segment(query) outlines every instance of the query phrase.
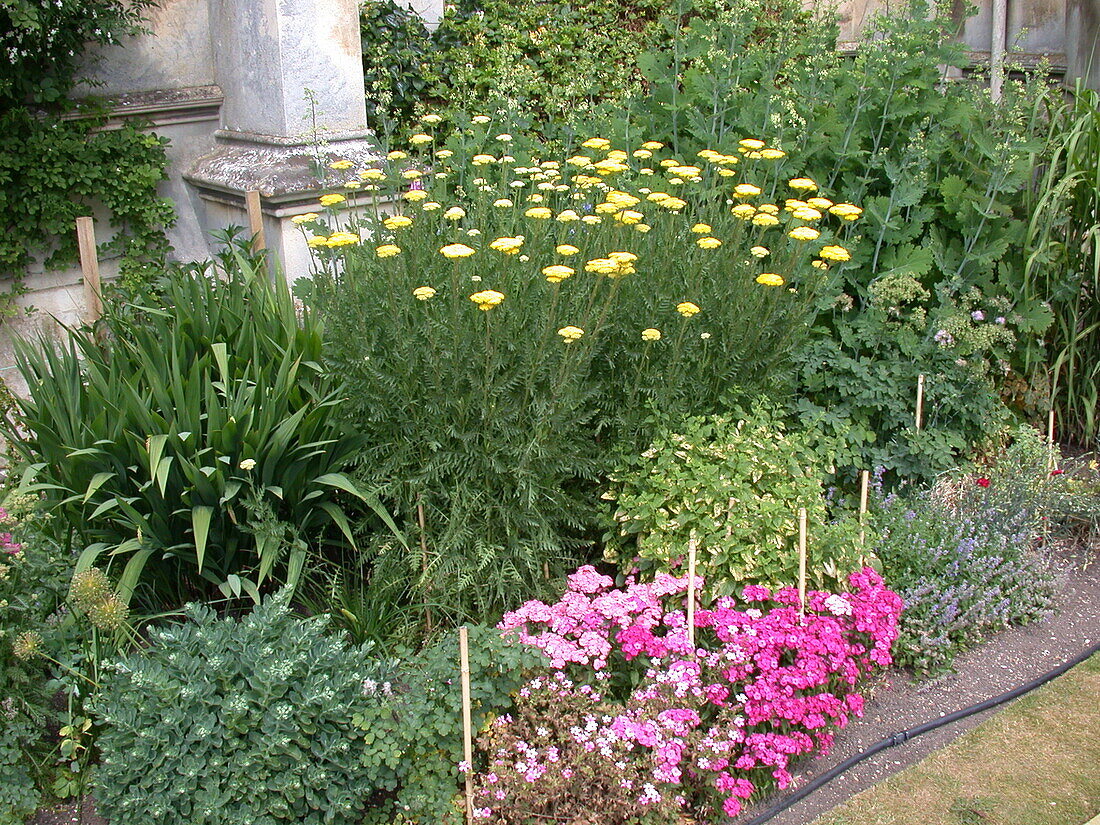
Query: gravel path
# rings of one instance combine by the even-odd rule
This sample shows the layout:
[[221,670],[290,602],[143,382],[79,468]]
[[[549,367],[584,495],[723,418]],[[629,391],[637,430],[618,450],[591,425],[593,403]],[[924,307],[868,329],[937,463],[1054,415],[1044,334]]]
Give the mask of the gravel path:
[[[851,723],[837,739],[833,754],[807,763],[796,774],[794,789],[801,787],[830,768],[889,735],[958,710],[1021,685],[1070,660],[1100,640],[1100,548],[1079,548],[1059,552],[1055,558],[1062,568],[1056,599],[1056,613],[1040,622],[1003,631],[981,646],[958,656],[954,673],[918,684],[895,672],[881,682],[869,698],[864,717]],[[768,825],[806,825],[839,803],[916,762],[982,722],[998,709],[992,709],[946,726],[911,741],[876,754],[769,821]],[[732,821],[732,825],[746,822],[770,806],[760,806]]]

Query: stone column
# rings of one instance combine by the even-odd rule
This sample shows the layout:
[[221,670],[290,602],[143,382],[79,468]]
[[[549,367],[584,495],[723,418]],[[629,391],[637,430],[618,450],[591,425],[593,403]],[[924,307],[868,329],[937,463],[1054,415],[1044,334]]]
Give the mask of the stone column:
[[215,150],[196,161],[185,177],[206,205],[207,229],[212,230],[231,224],[246,226],[243,195],[250,190],[260,191],[268,246],[279,257],[291,281],[308,270],[308,252],[290,217],[315,209],[320,187],[316,173],[334,159],[349,159],[361,165],[377,156],[366,125],[357,0],[208,0],[217,81],[225,96]]

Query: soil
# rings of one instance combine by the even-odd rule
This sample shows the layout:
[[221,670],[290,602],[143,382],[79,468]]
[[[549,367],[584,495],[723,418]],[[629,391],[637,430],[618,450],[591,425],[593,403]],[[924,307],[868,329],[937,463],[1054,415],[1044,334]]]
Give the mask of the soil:
[[[832,754],[806,762],[796,774],[791,790],[795,791],[841,762],[894,733],[940,717],[1015,688],[1078,656],[1100,641],[1100,548],[1077,545],[1053,548],[1055,563],[1060,567],[1055,613],[1040,622],[1003,631],[981,646],[958,656],[953,673],[921,682],[896,672],[883,679],[868,698],[863,719],[854,720],[838,737]],[[768,821],[768,825],[807,825],[841,802],[924,758],[997,712],[992,709],[945,726],[906,743],[879,752]],[[743,824],[782,801],[778,795],[731,821],[731,825]]]
[[[795,774],[793,792],[850,756],[893,734],[997,695],[1029,681],[1074,658],[1100,641],[1100,547],[1075,544],[1053,548],[1054,562],[1060,569],[1054,614],[1039,622],[1002,631],[984,644],[957,657],[954,672],[931,680],[915,681],[903,673],[892,672],[877,683],[868,696],[863,719],[854,720],[838,738],[832,754],[805,763]],[[924,758],[995,713],[994,709],[963,719],[898,746],[880,752],[829,783],[815,793],[769,820],[768,825],[806,825],[839,803]],[[94,801],[87,797],[81,813],[74,803],[40,810],[26,825],[109,825],[94,812]],[[782,797],[774,797],[728,823],[741,825],[779,802]]]

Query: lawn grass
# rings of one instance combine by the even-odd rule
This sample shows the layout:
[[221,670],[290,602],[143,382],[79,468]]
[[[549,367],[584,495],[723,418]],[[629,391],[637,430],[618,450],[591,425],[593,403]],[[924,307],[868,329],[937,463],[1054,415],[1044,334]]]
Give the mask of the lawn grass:
[[816,820],[814,825],[1083,825],[1100,812],[1100,653],[1056,680],[1019,700],[949,745],[893,777],[856,796]]

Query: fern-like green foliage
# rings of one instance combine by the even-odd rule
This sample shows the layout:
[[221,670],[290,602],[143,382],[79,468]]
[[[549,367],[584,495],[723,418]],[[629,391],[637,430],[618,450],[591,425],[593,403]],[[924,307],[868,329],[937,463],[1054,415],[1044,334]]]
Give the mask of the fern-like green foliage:
[[125,600],[138,589],[142,605],[173,605],[220,590],[225,596],[258,595],[269,580],[297,582],[312,543],[335,527],[352,541],[343,503],[363,497],[343,472],[360,443],[338,422],[339,383],[321,370],[321,328],[307,313],[300,320],[284,283],[273,285],[242,261],[238,271],[219,272],[207,267],[183,268],[142,303],[111,307],[100,330],[72,330],[59,346],[45,340],[19,347],[18,364],[31,392],[5,429],[26,463],[25,486],[45,494],[61,528],[72,532],[83,551],[77,568],[109,565]]

